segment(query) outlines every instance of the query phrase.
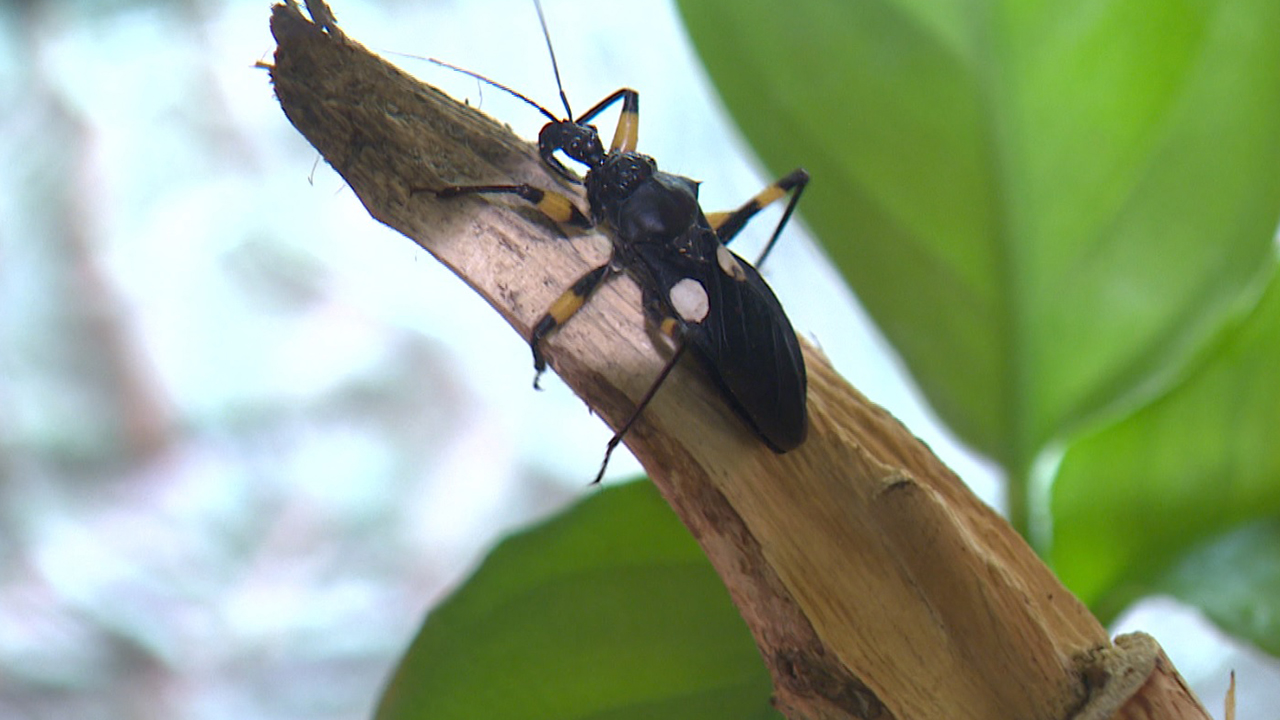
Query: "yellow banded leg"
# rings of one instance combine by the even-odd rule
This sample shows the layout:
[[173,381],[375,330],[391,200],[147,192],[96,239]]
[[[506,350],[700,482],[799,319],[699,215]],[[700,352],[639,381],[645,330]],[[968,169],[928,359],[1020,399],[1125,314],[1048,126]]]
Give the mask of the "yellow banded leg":
[[610,153],[635,151],[638,141],[638,92],[629,88],[623,88],[614,92],[577,118],[574,123],[578,125],[585,124],[613,104],[622,99],[623,105],[610,149]]
[[579,311],[593,293],[610,277],[619,271],[611,262],[592,270],[580,278],[556,300],[534,326],[531,334],[530,343],[534,360],[535,372],[534,387],[539,388],[539,378],[546,368],[547,364],[541,350],[541,341],[557,328],[565,323]]
[[623,98],[623,107],[620,114],[610,148],[610,153],[625,152],[634,152],[638,144],[638,95],[635,91],[625,90]]
[[709,213],[706,217],[722,243],[728,245],[752,218],[764,207],[785,197],[790,193],[791,197],[775,230],[756,263],[760,264],[772,249],[784,227],[792,215],[802,193],[810,178],[804,169],[797,169],[771,184],[734,211]]
[[569,198],[556,192],[544,190],[527,184],[509,185],[450,186],[436,189],[426,188],[412,188],[411,193],[430,192],[441,198],[448,198],[471,194],[509,194],[518,196],[531,204],[550,219],[560,224],[583,228],[593,227],[592,223],[573,203]]

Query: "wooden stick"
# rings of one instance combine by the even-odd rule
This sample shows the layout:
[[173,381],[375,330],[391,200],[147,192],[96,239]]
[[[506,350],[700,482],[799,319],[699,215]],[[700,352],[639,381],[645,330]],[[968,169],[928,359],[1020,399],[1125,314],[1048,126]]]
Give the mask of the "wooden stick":
[[[924,718],[991,719],[1138,718],[1142,709],[1162,708],[1161,718],[1208,718],[1152,639],[1140,635],[1110,643],[1105,630],[1060,583],[1002,518],[979,500],[906,428],[843,381],[818,352],[808,348],[810,435],[803,447],[781,456],[768,451],[736,417],[693,363],[682,363],[627,438],[627,443],[709,556],[752,631],[775,684],[775,702],[790,718]],[[522,182],[578,193],[545,170],[532,147],[498,123],[410,77],[341,34],[326,7],[310,2],[311,23],[292,2],[273,8],[272,29],[279,45],[271,75],[286,116],[349,184],[374,217],[410,237],[473,286],[522,336],[566,286],[608,256],[608,239],[592,234],[568,238],[520,202],[491,197],[442,200],[409,189],[453,184]],[[637,287],[621,277],[608,285],[545,346],[547,355],[564,381],[613,427],[623,420],[663,363],[645,329]]]

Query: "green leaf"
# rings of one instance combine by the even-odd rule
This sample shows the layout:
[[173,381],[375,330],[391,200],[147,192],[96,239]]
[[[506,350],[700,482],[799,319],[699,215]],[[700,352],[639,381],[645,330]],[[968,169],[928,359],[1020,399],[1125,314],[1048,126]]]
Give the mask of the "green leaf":
[[1253,523],[1194,548],[1152,584],[1151,591],[1171,595],[1198,607],[1221,628],[1237,637],[1249,639],[1264,650],[1280,658],[1280,517]]
[[377,716],[381,720],[473,718],[567,719],[682,718],[778,718],[769,703],[771,682],[751,637],[718,578],[691,537],[647,481],[602,489],[557,518],[503,541],[463,587],[431,613],[400,664],[381,701]]
[[903,358],[938,413],[961,437],[1019,477],[1045,445],[1177,372],[1213,332],[1265,262],[1280,209],[1280,4],[1273,0],[796,0],[784,3],[682,0],[681,10],[698,51],[739,126],[775,175],[803,164],[814,176],[799,210]]
[[[1255,518],[1280,516],[1280,381],[1280,271],[1275,273],[1259,304],[1238,326],[1222,333],[1193,371],[1172,390],[1131,416],[1094,431],[1071,445],[1062,460],[1052,493],[1054,540],[1051,557],[1059,577],[1106,621],[1148,590],[1154,579],[1178,567],[1195,547]],[[1243,568],[1221,568],[1220,573],[1248,572]]]

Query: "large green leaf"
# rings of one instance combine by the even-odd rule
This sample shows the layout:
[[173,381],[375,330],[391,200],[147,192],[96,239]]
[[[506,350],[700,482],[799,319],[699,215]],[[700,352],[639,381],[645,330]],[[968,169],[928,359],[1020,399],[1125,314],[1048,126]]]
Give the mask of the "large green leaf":
[[770,706],[771,682],[746,627],[734,609],[720,581],[694,541],[647,481],[601,490],[557,518],[502,542],[466,584],[430,614],[385,691],[377,715],[380,720],[505,718],[617,720],[647,718],[778,718]]
[[[1258,306],[1237,327],[1224,331],[1185,378],[1172,391],[1131,416],[1084,436],[1065,452],[1053,490],[1052,508],[1054,523],[1053,564],[1062,580],[1107,619],[1151,589],[1154,579],[1174,570],[1192,548],[1256,517],[1280,517],[1280,371],[1280,271],[1276,271]],[[1276,647],[1280,637],[1253,639]],[[1222,568],[1221,572],[1246,572],[1245,568]]]
[[814,176],[800,211],[906,362],[940,416],[963,438],[1020,476],[1047,443],[1171,376],[1209,336],[1264,263],[1280,209],[1280,3],[1272,0],[799,0],[784,3],[734,0],[681,0],[681,11],[705,64],[736,121],[774,174],[805,165]]
[[1191,550],[1151,585],[1152,592],[1166,593],[1201,608],[1209,618],[1236,637],[1247,638],[1274,656],[1280,657],[1280,518],[1249,524]]

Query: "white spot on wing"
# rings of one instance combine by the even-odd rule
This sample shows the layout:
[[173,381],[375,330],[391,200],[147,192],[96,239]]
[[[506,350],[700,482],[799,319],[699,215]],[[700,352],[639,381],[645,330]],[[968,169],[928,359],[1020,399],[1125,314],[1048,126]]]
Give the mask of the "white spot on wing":
[[687,322],[699,323],[709,314],[709,299],[707,293],[701,283],[691,278],[685,278],[676,283],[670,291],[669,298],[672,306],[681,319]]
[[724,272],[733,279],[740,282],[746,280],[746,274],[738,260],[725,246],[719,245],[716,250],[718,263],[723,272]]

